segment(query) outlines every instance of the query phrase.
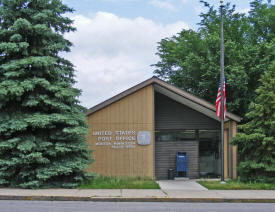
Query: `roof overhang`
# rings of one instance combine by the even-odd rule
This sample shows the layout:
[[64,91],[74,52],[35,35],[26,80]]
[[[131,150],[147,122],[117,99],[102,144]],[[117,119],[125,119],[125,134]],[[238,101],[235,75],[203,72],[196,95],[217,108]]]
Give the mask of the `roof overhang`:
[[[150,85],[153,85],[155,91],[167,96],[172,99],[193,109],[215,120],[219,121],[219,119],[217,118],[214,105],[200,98],[193,95],[174,86],[169,84],[166,82],[156,77],[153,77],[123,92],[97,105],[88,110],[86,114],[87,116],[113,103],[118,101],[123,98],[141,89]],[[233,120],[237,122],[241,122],[242,118],[236,115],[226,111],[226,116],[225,121]]]
[[[175,101],[180,103],[186,106],[207,116],[208,117],[216,120],[219,121],[218,117],[217,117],[215,112],[189,99],[163,87],[157,84],[155,84],[154,87],[155,91],[164,95]],[[230,119],[226,118],[225,121],[227,121]]]

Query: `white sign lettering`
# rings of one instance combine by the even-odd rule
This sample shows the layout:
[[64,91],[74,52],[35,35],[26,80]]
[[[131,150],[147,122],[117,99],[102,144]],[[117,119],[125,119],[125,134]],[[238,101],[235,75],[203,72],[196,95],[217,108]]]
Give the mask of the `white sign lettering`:
[[136,142],[137,140],[139,145],[149,145],[150,143],[151,136],[149,131],[139,131],[137,134],[135,130],[117,130],[113,131],[107,130],[101,130],[99,131],[92,131],[92,136],[95,136],[97,141],[95,144],[97,146],[109,146],[114,149],[123,149],[123,148],[127,149],[132,148],[136,148]]

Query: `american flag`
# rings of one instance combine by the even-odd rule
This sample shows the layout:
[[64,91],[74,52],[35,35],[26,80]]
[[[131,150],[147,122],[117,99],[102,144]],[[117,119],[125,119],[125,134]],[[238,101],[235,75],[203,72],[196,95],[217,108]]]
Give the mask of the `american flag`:
[[[221,118],[221,105],[222,107],[221,102],[221,82],[219,82],[219,87],[217,96],[216,101],[215,108],[216,106],[216,114],[219,118],[220,120]],[[223,82],[223,86],[224,102],[224,117],[225,119],[226,109],[226,102],[225,87],[225,78],[224,78]]]

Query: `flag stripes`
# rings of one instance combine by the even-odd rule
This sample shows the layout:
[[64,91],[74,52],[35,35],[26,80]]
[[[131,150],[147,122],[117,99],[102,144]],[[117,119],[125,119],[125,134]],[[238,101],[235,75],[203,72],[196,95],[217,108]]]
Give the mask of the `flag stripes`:
[[[217,96],[216,101],[215,108],[216,106],[216,112],[217,118],[218,116],[220,120],[221,118],[221,106],[222,108],[221,99],[221,82],[219,82],[219,87]],[[224,102],[224,117],[225,119],[226,111],[226,102],[225,87],[225,78],[223,81],[223,86]]]

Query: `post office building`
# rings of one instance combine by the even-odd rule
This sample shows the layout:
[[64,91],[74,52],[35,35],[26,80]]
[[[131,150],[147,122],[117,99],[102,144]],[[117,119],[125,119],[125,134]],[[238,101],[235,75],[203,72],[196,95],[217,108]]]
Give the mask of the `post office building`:
[[[175,175],[179,177],[197,178],[202,177],[215,178],[221,176],[221,131],[220,122],[216,115],[214,105],[189,93],[167,83],[156,77],[153,77],[95,106],[88,110],[87,114],[87,118],[89,126],[89,132],[87,137],[88,143],[93,151],[93,155],[95,162],[91,164],[88,170],[104,176],[133,176],[148,177],[158,179],[168,179],[168,170],[173,170]],[[225,178],[237,178],[237,173],[236,169],[237,163],[237,147],[230,144],[230,142],[237,132],[237,124],[241,119],[240,117],[231,113],[227,112],[225,120],[224,141],[224,174]]]

